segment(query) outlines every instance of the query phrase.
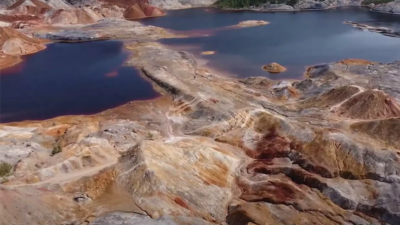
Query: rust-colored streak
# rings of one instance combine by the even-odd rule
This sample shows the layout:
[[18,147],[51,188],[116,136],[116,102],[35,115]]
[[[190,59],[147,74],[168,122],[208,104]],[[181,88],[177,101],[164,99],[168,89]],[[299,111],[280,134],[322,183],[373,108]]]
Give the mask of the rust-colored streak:
[[109,73],[108,73],[104,76],[109,77],[110,77],[110,78],[118,76],[118,72],[117,71],[113,71]]
[[268,134],[267,134],[258,142],[257,146],[256,151],[247,151],[247,154],[252,158],[265,160],[272,159],[278,157],[284,157],[288,153],[287,149],[289,149],[290,143],[283,137],[278,135],[278,134],[275,128],[271,128]]
[[22,59],[20,57],[16,56],[0,55],[0,76],[16,74],[22,71],[23,69]]
[[189,209],[189,207],[185,201],[181,198],[179,197],[175,197],[174,200],[175,203],[184,208]]

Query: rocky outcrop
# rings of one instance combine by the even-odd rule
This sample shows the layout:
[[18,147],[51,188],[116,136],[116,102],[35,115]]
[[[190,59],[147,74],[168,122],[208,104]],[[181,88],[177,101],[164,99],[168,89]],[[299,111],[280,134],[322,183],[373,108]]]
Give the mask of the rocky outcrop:
[[271,1],[267,3],[258,5],[253,5],[247,8],[239,9],[240,10],[267,11],[265,12],[272,11],[289,11],[312,10],[324,10],[332,8],[340,7],[353,6],[361,6],[363,0],[325,0],[321,1],[317,0],[299,0],[297,1],[289,1],[278,4],[276,1]]
[[391,13],[398,14],[400,13],[400,0],[395,0],[390,2],[381,4],[377,4],[371,7],[372,10],[375,11],[387,13]]
[[378,90],[367,90],[354,95],[346,101],[341,104],[338,107],[336,111],[340,116],[349,117],[357,119],[381,119],[395,117],[400,117],[400,106],[397,101],[383,92]]
[[12,5],[19,0],[4,0],[0,2],[0,9],[4,8],[3,9],[7,8]]
[[[6,9],[6,14],[0,14],[0,21],[21,23],[21,21],[32,21],[56,25],[85,24],[95,23],[99,20],[105,18],[116,18],[120,19],[124,18],[129,19],[138,19],[148,17],[163,16],[165,13],[158,8],[148,4],[147,1],[137,1],[139,0],[123,1],[98,0],[88,1],[83,0],[66,2],[62,0],[53,0],[49,1],[39,0],[20,0]],[[37,23],[29,23],[30,26],[41,26]],[[26,27],[27,25],[21,26],[15,25],[12,27]]]
[[176,9],[194,8],[199,7],[207,7],[212,5],[218,0],[149,0],[149,3],[154,6],[158,7],[158,8],[167,10]]
[[101,19],[102,19],[102,17],[92,10],[88,8],[81,8],[83,9],[65,10],[61,9],[56,11],[49,17],[48,22],[52,24],[89,24],[94,23]]
[[263,66],[263,69],[268,72],[271,73],[280,73],[286,71],[286,68],[277,63],[273,62],[273,63]]
[[293,6],[295,7],[293,8],[302,10],[307,9],[326,9],[335,7],[352,6],[360,6],[362,2],[361,0],[346,0],[342,1],[334,0],[316,1],[312,0],[299,0],[299,2]]
[[18,0],[12,5],[8,7],[8,10],[14,10],[20,7],[28,6],[29,7],[35,7],[45,9],[71,9],[72,7],[66,1],[62,0],[45,0],[47,1],[39,0]]
[[239,22],[236,26],[235,24],[234,27],[246,27],[261,26],[269,24],[269,22],[261,20],[245,20],[247,21],[243,21]]
[[33,15],[37,16],[43,14],[52,9],[51,7],[45,4],[37,6],[38,5],[32,4],[34,3],[28,4],[27,2],[23,2],[26,4],[16,5],[9,8],[7,9],[13,13],[11,14],[20,15]]
[[11,28],[5,27],[0,27],[0,44],[1,48],[0,55],[0,68],[4,68],[15,65],[21,61],[17,56],[25,55],[34,53],[45,49],[45,45],[41,41],[27,36]]
[[5,23],[22,22],[27,22],[25,21],[33,22],[37,22],[40,18],[38,16],[28,15],[22,15],[4,14],[0,14],[0,21],[7,22]]
[[398,141],[400,137],[399,133],[400,123],[400,118],[390,118],[392,119],[387,119],[371,121],[366,121],[355,123],[351,125],[351,129],[355,132],[363,133],[367,135],[371,138],[374,138],[380,140],[384,143],[389,146],[393,146],[399,149],[400,145],[400,142]]
[[211,55],[215,54],[215,51],[205,51],[200,53],[203,55]]
[[2,69],[13,66],[21,62],[22,61],[20,57],[16,56],[12,56],[1,54],[0,57],[0,68]]
[[400,37],[400,31],[384,27],[376,27],[364,24],[353,22],[351,21],[347,21],[343,23],[351,25],[354,27],[361,30],[367,30],[372,32],[379,33],[386,36],[393,37]]
[[277,4],[265,3],[267,4],[262,4],[259,6],[254,6],[250,7],[250,9],[262,11],[294,11],[294,8],[295,7],[284,4]]
[[[235,180],[235,173],[240,159],[239,155],[231,154],[238,150],[223,144],[219,144],[205,138],[193,139],[188,139],[182,138],[179,140],[175,140],[165,143],[159,143],[156,141],[146,141],[131,149],[121,157],[117,170],[122,174],[117,177],[117,181],[134,197],[135,201],[141,204],[140,208],[153,218],[160,216],[176,215],[193,216],[205,219],[209,221],[224,221],[227,207],[233,196],[231,188]],[[180,176],[169,176],[175,174]],[[189,193],[185,190],[191,190]]]
[[34,53],[41,50],[45,49],[45,47],[40,40],[35,39],[27,36],[11,28],[1,27],[0,28],[0,44],[2,47],[2,53],[8,55],[24,55]]
[[137,214],[125,213],[119,212],[117,213],[112,213],[96,219],[90,224],[97,225],[107,225],[111,224],[120,225],[126,224],[127,225],[133,224],[156,225],[183,225],[187,224],[198,225],[209,225],[212,223],[193,217],[187,217],[179,216],[175,217],[171,216],[167,216],[161,217],[157,219],[153,219],[150,217]]
[[[28,20],[41,21],[42,23],[63,24],[90,23],[93,23],[102,17],[99,16],[90,9],[85,8],[83,9],[75,9],[69,4],[62,0],[52,0],[48,1],[34,0],[20,0],[8,8],[7,12],[12,15],[23,18],[29,15],[34,17],[30,19],[28,18],[24,21]],[[21,22],[16,17],[14,22],[15,21]]]
[[[400,187],[399,138],[400,62],[380,63],[365,60],[349,59],[308,68],[304,81],[274,80],[263,77],[251,77],[241,80],[220,76],[201,67],[190,53],[168,49],[154,40],[176,36],[163,29],[120,19],[105,19],[105,8],[112,15],[121,16],[125,10],[126,18],[151,15],[155,9],[143,3],[131,4],[127,1],[70,1],[75,9],[57,9],[49,3],[50,9],[44,15],[59,27],[27,27],[23,31],[36,37],[55,40],[72,41],[130,38],[125,43],[126,50],[132,53],[124,66],[134,66],[163,95],[155,100],[133,102],[95,115],[59,117],[44,121],[27,121],[0,125],[0,162],[12,165],[13,173],[1,178],[0,193],[0,224],[225,224],[229,225],[256,224],[398,224],[400,220]],[[6,50],[19,53],[26,43],[41,43],[37,40],[10,29],[1,29],[0,42],[8,42]],[[229,27],[233,28],[267,24],[266,22],[252,21]],[[179,7],[191,7],[199,2],[185,4],[179,1]],[[178,6],[175,1],[167,7]],[[91,2],[91,8],[84,7]]]
[[139,19],[149,17],[154,17],[163,16],[165,13],[159,9],[155,7],[145,3],[138,3],[140,4],[135,4],[129,7],[124,11],[123,16],[126,19]]
[[24,40],[17,38],[11,38],[4,42],[2,46],[2,52],[7,55],[12,55],[16,56],[23,55],[31,54],[44,49],[45,47],[44,45],[28,42]]
[[9,39],[13,38],[17,38],[28,41],[29,42],[36,43],[40,43],[40,41],[29,37],[23,34],[22,33],[11,28],[3,27],[1,27],[0,30],[0,44],[2,44]]
[[[56,207],[52,207],[44,202],[57,201],[61,200],[54,196],[48,196],[45,192],[39,191],[32,192],[32,190],[27,190],[19,189],[17,192],[15,189],[7,187],[0,185],[0,216],[1,214],[0,223],[3,224],[17,225],[20,224],[31,224],[36,222],[34,221],[42,221],[46,224],[58,224],[63,214],[72,211],[71,209],[63,211],[64,210]],[[72,202],[65,199],[66,205],[72,206]],[[53,214],[46,214],[51,211]],[[27,204],[28,201],[31,204]],[[13,215],[18,215],[17,217]]]
[[[3,185],[10,189],[9,197],[11,201],[34,189],[36,194],[31,204],[41,203],[42,217],[33,217],[29,223],[38,224],[47,220],[57,224],[65,223],[122,224],[136,223],[159,224],[299,224],[382,224],[397,224],[400,220],[399,195],[400,171],[397,120],[399,62],[385,64],[353,59],[309,68],[303,81],[274,81],[261,76],[240,80],[219,76],[200,67],[192,56],[185,52],[170,50],[155,42],[141,42],[138,34],[135,42],[126,43],[126,48],[134,53],[125,66],[135,66],[164,95],[157,100],[135,102],[91,116],[67,116],[44,121],[14,123],[0,126],[0,152],[5,153],[0,159],[14,166],[15,171]],[[13,217],[16,225],[24,222],[24,217]],[[62,151],[54,155],[50,154],[56,144]],[[13,216],[17,211],[6,211]],[[139,24],[135,29],[145,29]]]
[[35,37],[41,39],[72,41],[81,41],[100,40],[116,38],[117,39],[127,39],[134,36],[137,40],[156,40],[162,38],[175,37],[179,36],[171,33],[161,28],[150,26],[143,26],[138,22],[119,19],[101,19],[96,24],[68,26],[56,29],[49,29],[46,27],[38,27],[25,29],[25,32],[30,33]]
[[400,71],[400,62],[396,61],[388,64],[377,63],[366,61],[354,61],[353,59],[351,64],[347,64],[347,59],[344,64],[343,61],[336,63],[328,64],[312,67],[307,70],[306,75],[309,79],[295,84],[295,87],[301,90],[308,96],[315,95],[316,93],[320,94],[330,89],[334,86],[355,85],[363,90],[364,88],[381,90],[390,96],[395,98],[397,102],[400,100],[400,92],[392,85],[398,85],[399,81],[396,74]]
[[336,106],[357,94],[360,93],[360,88],[356,86],[348,85],[349,86],[345,86],[331,89],[315,97],[311,97],[306,99],[300,103],[301,106],[305,108],[314,107],[325,109],[330,109],[332,106]]

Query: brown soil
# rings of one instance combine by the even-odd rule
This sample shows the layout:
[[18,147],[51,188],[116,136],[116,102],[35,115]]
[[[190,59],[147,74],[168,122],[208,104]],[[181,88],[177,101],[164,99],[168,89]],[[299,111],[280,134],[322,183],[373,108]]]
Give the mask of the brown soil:
[[22,55],[32,54],[42,50],[45,49],[45,46],[41,44],[38,44],[26,41],[19,38],[12,38],[8,40],[3,44],[2,49],[3,53],[7,55],[19,56]]
[[[20,0],[8,8],[8,10],[13,10],[13,14],[22,14],[39,15],[43,14],[49,10],[50,10],[53,8],[51,7],[45,3],[38,0]],[[30,5],[24,5],[25,2],[29,2],[33,4]]]
[[149,17],[153,17],[162,16],[166,14],[161,10],[156,7],[150,5],[145,3],[138,3],[140,4],[135,4],[126,9],[123,15],[125,19],[139,19]]
[[345,59],[339,62],[346,65],[368,65],[373,64],[375,63],[367,60],[361,59]]
[[[10,67],[11,67],[21,62],[22,61],[20,57],[16,56],[11,56],[0,54],[0,69],[4,69]],[[1,75],[1,71],[0,73]]]
[[149,1],[147,0],[100,0],[104,3],[110,4],[111,5],[115,5],[119,7],[126,8],[131,6],[135,4],[142,3],[147,3],[148,5]]
[[83,9],[69,10],[59,9],[52,15],[51,19],[51,23],[75,24],[85,24],[94,23],[96,22],[98,18],[93,18],[97,15],[92,15],[85,10]]
[[41,43],[41,41],[36,39],[31,38],[19,32],[14,29],[6,27],[0,27],[0,45],[1,45],[6,41],[11,38],[18,38],[32,43],[39,44]]
[[395,147],[400,148],[400,118],[393,118],[389,119],[371,121],[368,121],[355,123],[350,126],[351,130],[359,133],[363,133],[373,138],[375,138],[385,142],[387,144]]
[[37,7],[42,8],[52,9],[52,7],[51,7],[47,4],[44,2],[37,0],[31,0],[31,2],[35,4]]
[[332,89],[316,97],[310,98],[307,99],[300,103],[301,108],[308,108],[312,107],[321,108],[326,108],[331,107],[349,98],[358,92],[359,92],[359,88],[352,86],[345,86],[333,89]]
[[351,98],[340,106],[337,110],[338,115],[345,117],[356,119],[381,119],[395,117],[400,117],[400,107],[396,100],[388,95],[382,91],[374,90],[368,90]]
[[286,68],[277,63],[273,62],[273,63],[263,66],[263,69],[271,73],[278,73],[286,71]]
[[29,15],[14,15],[4,14],[0,14],[0,21],[8,22],[23,21],[38,20],[41,19],[37,16]]
[[26,0],[20,0],[18,1],[6,9],[10,10],[13,10],[17,8],[23,4]]
[[22,60],[17,56],[22,55],[31,54],[41,50],[45,49],[45,45],[42,44],[45,42],[37,39],[31,38],[19,32],[14,29],[5,27],[0,27],[0,44],[1,48],[0,55],[0,70],[18,64]]

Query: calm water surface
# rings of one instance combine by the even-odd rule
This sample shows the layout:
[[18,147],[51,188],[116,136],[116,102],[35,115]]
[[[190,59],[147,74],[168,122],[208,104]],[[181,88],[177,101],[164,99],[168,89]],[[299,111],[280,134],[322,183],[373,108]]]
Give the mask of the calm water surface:
[[[382,62],[389,62],[400,59],[400,38],[387,37],[379,34],[366,31],[361,31],[343,23],[345,21],[353,21],[378,26],[383,26],[400,29],[400,15],[392,15],[373,12],[363,8],[339,8],[326,11],[319,11],[276,13],[238,12],[226,12],[213,9],[194,9],[171,11],[164,17],[147,19],[142,22],[148,25],[158,26],[178,31],[188,31],[203,30],[207,33],[213,29],[233,25],[245,20],[264,20],[269,21],[270,25],[249,28],[224,30],[213,32],[207,37],[197,37],[181,39],[167,39],[160,41],[164,44],[180,48],[199,55],[201,51],[216,51],[216,54],[202,57],[209,60],[208,65],[229,72],[237,77],[260,76],[265,76],[275,79],[295,78],[300,80],[306,66],[336,61],[346,58],[359,58]],[[262,66],[272,62],[276,62],[288,68],[287,72],[277,75],[270,74],[262,70]]]
[[[225,71],[237,77],[266,76],[275,79],[295,78],[300,79],[306,66],[336,61],[346,58],[360,58],[382,62],[389,62],[400,58],[400,38],[393,38],[366,31],[361,31],[342,23],[348,20],[379,26],[385,26],[400,29],[400,16],[376,13],[360,8],[342,8],[325,11],[296,12],[282,13],[226,12],[210,9],[194,9],[169,11],[167,16],[143,20],[145,24],[158,26],[189,34],[208,34],[209,36],[161,40],[162,43],[191,52],[200,57],[201,51],[216,51],[216,54],[202,57],[207,60],[209,66]],[[135,69],[121,66],[128,56],[123,50],[122,43],[113,41],[72,44],[60,43],[49,45],[47,50],[27,57],[23,63],[12,68],[0,71],[0,122],[6,122],[30,119],[45,119],[61,115],[96,113],[125,103],[133,100],[154,98],[157,94],[149,83],[142,79]],[[266,26],[238,29],[220,29],[245,20],[265,20],[271,23]],[[276,61],[289,69],[280,75],[271,75],[261,69],[262,65]]]
[[103,110],[115,107],[133,100],[154,98],[158,95],[152,88],[151,84],[141,78],[137,71],[130,67],[122,67],[123,62],[127,59],[128,53],[123,51],[123,46],[121,42],[111,41],[76,43],[71,44],[65,43],[50,44],[46,50],[26,57],[23,63],[14,67],[0,71],[0,122],[6,122],[36,119],[45,119],[62,115],[98,113]]

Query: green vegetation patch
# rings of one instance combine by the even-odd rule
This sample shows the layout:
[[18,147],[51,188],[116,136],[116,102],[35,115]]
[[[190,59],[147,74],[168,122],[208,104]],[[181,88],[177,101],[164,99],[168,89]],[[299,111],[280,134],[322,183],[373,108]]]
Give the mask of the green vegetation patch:
[[216,6],[224,8],[247,8],[251,6],[257,6],[268,3],[273,4],[284,4],[292,6],[294,6],[300,0],[218,0],[215,4]]
[[148,132],[146,137],[148,140],[152,140],[154,136],[151,132]]
[[13,168],[14,167],[10,164],[3,162],[1,163],[0,164],[0,177],[7,176],[7,175],[11,175]]
[[361,3],[364,5],[368,5],[373,3],[374,4],[379,4],[388,3],[393,1],[395,0],[365,0]]
[[55,144],[51,153],[51,156],[53,156],[61,152],[62,152],[62,148],[61,147],[57,142],[56,146]]

